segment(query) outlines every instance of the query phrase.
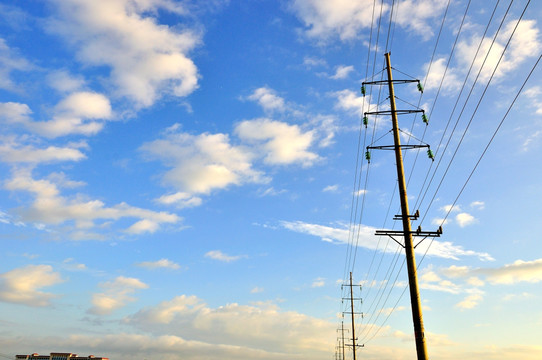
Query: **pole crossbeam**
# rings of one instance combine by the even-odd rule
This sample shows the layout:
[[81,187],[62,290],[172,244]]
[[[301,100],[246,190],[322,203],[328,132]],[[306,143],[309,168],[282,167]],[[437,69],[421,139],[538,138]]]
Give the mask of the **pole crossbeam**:
[[[415,214],[414,215],[410,215],[406,214],[407,217],[412,220],[417,220],[419,218],[420,214],[419,215],[419,210],[416,210]],[[402,220],[404,216],[402,215],[395,215],[393,219],[394,220]]]
[[409,110],[411,109],[397,109],[393,110],[383,110],[379,111],[365,112],[364,115],[390,115],[395,114],[400,115],[416,113],[425,113],[425,110],[421,109]]
[[367,146],[367,149],[389,150],[396,150],[396,148],[405,149],[427,148],[431,147],[428,145],[410,145],[406,144],[408,145],[393,145],[373,146]]
[[[441,227],[436,231],[422,231],[420,226],[416,230],[412,231],[410,231],[411,236],[426,237],[439,237],[442,233],[442,227]],[[404,235],[404,231],[396,230],[376,230],[374,234],[378,236],[387,235],[391,235],[395,236]]]
[[[388,85],[390,81],[388,80],[379,80],[381,81],[362,82],[362,86],[367,85]],[[421,81],[417,80],[392,80],[392,83],[399,84],[411,83],[415,82],[419,83]]]

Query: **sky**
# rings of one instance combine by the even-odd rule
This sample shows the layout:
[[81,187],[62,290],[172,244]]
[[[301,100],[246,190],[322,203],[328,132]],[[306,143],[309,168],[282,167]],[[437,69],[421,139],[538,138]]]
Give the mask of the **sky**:
[[403,151],[411,214],[420,210],[412,228],[444,232],[438,238],[416,238],[416,257],[428,352],[431,359],[541,359],[542,244],[538,230],[542,192],[542,70],[536,65],[542,51],[542,3],[535,1],[360,0],[200,1],[148,0],[1,0],[0,5],[0,193],[0,355],[65,352],[121,359],[222,360],[335,359],[341,321],[351,336],[347,287],[352,271],[356,318],[357,355],[365,359],[411,359],[416,355],[405,265],[401,238],[375,237],[377,229],[399,229],[393,217],[400,212],[394,154],[390,151],[371,149],[370,162],[365,159],[366,148],[393,144],[389,116],[367,115],[367,126],[363,126],[363,113],[390,110],[387,87],[368,84],[362,97],[361,82],[386,80],[384,54],[389,51],[395,80],[415,80],[394,85],[397,105],[400,110],[426,110],[428,125],[417,112],[398,116],[402,144],[430,146],[435,158],[428,159],[425,147]]

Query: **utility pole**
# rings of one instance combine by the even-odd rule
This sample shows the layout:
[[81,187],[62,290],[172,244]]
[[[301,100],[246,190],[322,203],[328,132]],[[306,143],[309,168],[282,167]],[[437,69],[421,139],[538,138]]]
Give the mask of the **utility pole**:
[[342,343],[342,359],[345,360],[345,350],[344,333],[345,329],[344,328],[344,323],[342,320],[341,325]]
[[[395,216],[394,220],[402,220],[403,231],[377,230],[375,235],[388,235],[395,241],[405,249],[409,284],[414,331],[417,355],[418,360],[428,360],[424,331],[423,319],[417,277],[416,263],[414,249],[423,239],[414,246],[413,236],[430,237],[438,237],[442,232],[442,228],[435,232],[423,232],[419,226],[416,231],[412,231],[411,226],[411,220],[416,220],[419,216],[418,210],[414,215],[410,215],[406,187],[402,154],[402,150],[416,148],[428,148],[427,153],[430,158],[434,159],[433,154],[428,145],[401,145],[397,114],[404,114],[421,112],[423,120],[427,125],[428,121],[424,110],[398,110],[396,106],[394,88],[393,83],[401,83],[418,82],[418,90],[424,92],[418,80],[398,80],[394,81],[392,77],[392,69],[390,59],[390,53],[385,53],[386,65],[388,81],[363,82],[362,87],[362,93],[365,94],[365,85],[387,85],[389,90],[390,106],[391,111],[383,111],[369,112],[365,113],[364,123],[367,123],[366,118],[367,115],[391,115],[394,145],[390,146],[370,146],[366,149],[394,150],[395,154],[399,190],[401,206],[401,214]],[[393,236],[403,236],[404,240],[404,244],[396,240]],[[370,161],[370,154],[368,150],[365,157]]]
[[[351,315],[352,335],[352,344],[344,344],[344,332],[343,335],[343,346],[351,346],[353,351],[353,360],[356,360],[356,349],[359,347],[364,347],[364,345],[359,345],[355,343],[357,339],[355,335],[355,314],[361,314],[363,317],[363,313],[357,313],[354,310],[354,300],[361,300],[361,298],[354,298],[353,287],[352,272],[350,272],[350,280],[349,284],[350,292],[350,297],[347,299],[350,300],[351,308],[351,312],[344,312],[352,314]],[[343,350],[343,360],[344,358],[344,348]],[[344,324],[343,327],[344,329]]]
[[350,272],[350,290],[351,312],[352,332],[352,336],[353,346],[352,344],[353,352],[353,360],[356,360],[356,339],[355,332],[354,307],[354,303],[352,278],[352,272]]
[[345,345],[344,332],[347,331],[348,333],[348,329],[345,329],[344,326],[344,321],[341,321],[341,328],[337,329],[338,330],[336,331],[341,333],[341,336],[337,339],[339,342],[339,350],[342,354],[342,359],[340,356],[339,358],[343,360],[345,360]]

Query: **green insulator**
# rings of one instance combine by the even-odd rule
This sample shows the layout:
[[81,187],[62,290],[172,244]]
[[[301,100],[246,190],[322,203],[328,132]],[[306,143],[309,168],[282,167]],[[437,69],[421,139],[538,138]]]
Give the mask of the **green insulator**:
[[422,121],[428,125],[428,118],[424,112],[422,115]]
[[369,151],[366,151],[365,156],[366,160],[370,162],[371,158],[371,155]]
[[361,93],[364,97],[366,94],[366,90],[364,85],[362,85],[361,88]]
[[363,123],[366,128],[367,128],[368,124],[368,118],[369,117],[365,116],[363,118]]
[[430,150],[427,150],[427,154],[430,159],[434,161],[434,155],[432,151],[433,150],[428,149]]
[[424,90],[423,87],[419,81],[417,84],[418,91],[419,90],[422,94]]

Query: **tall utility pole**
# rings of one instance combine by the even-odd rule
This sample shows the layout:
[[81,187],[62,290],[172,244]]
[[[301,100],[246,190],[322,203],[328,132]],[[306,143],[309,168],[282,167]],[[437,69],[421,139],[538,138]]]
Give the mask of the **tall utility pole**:
[[386,62],[392,121],[394,142],[399,191],[400,195],[401,209],[404,237],[404,244],[406,256],[411,302],[412,312],[417,353],[419,360],[427,360],[428,358],[424,332],[423,318],[419,293],[418,286],[416,264],[414,251],[410,217],[403,163],[397,115],[390,59],[390,53],[385,53]]
[[[407,266],[415,340],[418,360],[428,360],[424,331],[423,319],[417,277],[416,262],[414,253],[414,249],[419,243],[414,245],[413,240],[413,236],[429,237],[438,237],[442,232],[441,228],[436,232],[423,232],[419,226],[416,231],[412,231],[411,224],[411,220],[417,220],[419,214],[418,210],[414,215],[410,215],[405,181],[402,150],[407,149],[426,147],[428,156],[433,160],[433,155],[428,145],[401,145],[397,115],[410,113],[423,112],[422,119],[427,125],[428,121],[423,110],[397,110],[396,106],[390,58],[390,53],[385,53],[386,65],[388,81],[363,82],[362,93],[365,93],[364,85],[387,85],[389,90],[390,106],[390,111],[386,111],[366,112],[365,116],[369,114],[380,115],[391,115],[394,146],[371,146],[366,149],[393,149],[395,153],[398,182],[401,206],[401,214],[396,216],[394,220],[402,220],[403,231],[376,230],[376,235],[387,235],[400,244],[405,250]],[[423,90],[418,80],[398,80],[394,82],[400,83],[417,82],[419,91]],[[393,236],[403,236],[404,240],[404,245],[397,241]],[[367,158],[370,159],[370,154],[367,152]]]

